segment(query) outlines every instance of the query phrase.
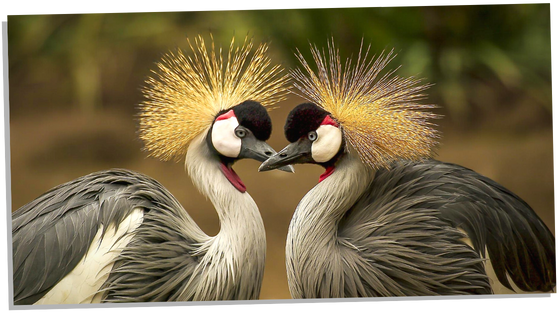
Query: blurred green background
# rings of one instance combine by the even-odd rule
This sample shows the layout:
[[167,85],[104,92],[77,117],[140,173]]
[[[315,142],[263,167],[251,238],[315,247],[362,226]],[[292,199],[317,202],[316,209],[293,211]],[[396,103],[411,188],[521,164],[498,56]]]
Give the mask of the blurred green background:
[[[427,102],[440,105],[436,112],[445,116],[437,122],[442,135],[438,159],[467,166],[499,182],[526,200],[554,232],[550,7],[547,3],[517,5],[322,9],[191,12],[8,16],[8,38],[12,209],[17,209],[54,186],[91,172],[115,167],[132,169],[154,177],[171,191],[206,232],[213,236],[220,228],[211,204],[195,190],[180,163],[162,162],[147,157],[136,135],[136,106],[142,99],[140,88],[163,54],[178,47],[187,49],[186,38],[212,33],[217,42],[226,48],[234,34],[241,41],[247,34],[257,42],[269,41],[272,60],[288,68],[297,66],[294,54],[296,48],[309,57],[309,42],[325,47],[328,38],[334,37],[343,58],[357,55],[362,38],[375,54],[395,48],[398,55],[391,64],[403,76],[415,75],[435,84],[428,92]],[[268,253],[261,299],[289,299],[284,263],[284,245],[290,218],[299,200],[315,185],[322,170],[319,166],[297,166],[295,175],[276,172],[257,173],[258,162],[240,161],[236,168],[261,210],[267,231]],[[274,128],[270,143],[277,151],[287,143],[282,134],[282,127],[288,112],[302,100],[292,96],[271,113]]]

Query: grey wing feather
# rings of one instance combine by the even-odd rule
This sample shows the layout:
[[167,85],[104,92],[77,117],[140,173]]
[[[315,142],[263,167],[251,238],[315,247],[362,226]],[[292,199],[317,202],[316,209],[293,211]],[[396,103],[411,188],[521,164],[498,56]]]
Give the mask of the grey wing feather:
[[55,188],[14,212],[12,218],[13,273],[14,289],[14,304],[33,304],[77,265],[87,250],[97,230],[95,199],[86,200],[76,194],[76,186],[81,185],[78,180]]
[[434,173],[448,190],[459,185],[463,190],[458,198],[448,199],[449,192],[441,189],[434,191],[443,201],[440,206],[441,218],[466,231],[471,239],[476,250],[484,256],[484,248],[488,250],[489,256],[499,281],[506,287],[512,289],[507,279],[506,274],[510,276],[515,284],[523,291],[550,291],[556,286],[555,259],[555,239],[551,232],[528,204],[512,192],[495,182],[471,170],[457,165],[433,161],[427,168],[429,172]]
[[437,212],[426,206],[427,198],[398,198],[383,205],[384,201],[380,199],[367,205],[357,204],[354,209],[359,209],[372,214],[369,220],[359,222],[355,221],[351,214],[342,221],[339,227],[339,238],[358,248],[358,252],[349,250],[342,251],[343,258],[353,253],[354,257],[344,259],[356,265],[351,268],[358,271],[346,273],[346,283],[361,283],[362,289],[346,287],[345,296],[416,296],[437,295],[490,294],[490,285],[484,273],[484,267],[480,258],[472,249],[460,241],[462,234],[437,218]]
[[[390,170],[380,170],[366,192],[348,212],[339,225],[339,239],[360,249],[358,257],[348,257],[353,251],[342,251],[355,266],[347,267],[361,269],[358,273],[349,272],[347,282],[362,282],[363,289],[353,285],[348,287],[347,296],[462,294],[489,294],[491,290],[481,261],[487,248],[499,281],[508,288],[506,271],[520,289],[527,291],[550,291],[555,285],[554,237],[530,207],[518,197],[493,181],[463,167],[432,160],[420,163],[396,163]],[[474,251],[460,240],[466,236],[456,228],[464,229],[473,243]]]
[[193,275],[200,259],[205,254],[205,250],[200,250],[200,246],[211,238],[202,232],[177,201],[170,195],[164,194],[162,190],[146,189],[140,189],[135,196],[137,198],[153,200],[153,204],[145,214],[143,223],[136,231],[135,235],[129,244],[117,258],[108,279],[101,290],[103,302],[129,302],[184,301],[193,300],[194,294],[193,288],[199,279]]
[[153,179],[150,183],[146,180],[135,186],[135,191],[128,199],[150,201],[146,207],[143,222],[137,229],[134,236],[127,246],[116,259],[108,278],[100,290],[102,302],[145,302],[168,301],[184,301],[193,300],[198,279],[194,274],[200,260],[206,253],[202,245],[207,245],[211,238],[202,231],[176,199],[162,186]]
[[[12,215],[12,234],[14,289],[14,304],[32,304],[36,302],[77,265],[87,251],[97,231],[103,226],[102,238],[108,225],[118,228],[119,223],[136,208],[141,207],[147,212],[154,208],[165,208],[166,204],[175,206],[167,216],[182,218],[186,226],[191,226],[190,232],[195,242],[204,239],[205,235],[190,218],[170,193],[156,181],[139,173],[126,170],[115,169],[87,175],[57,187],[17,210]],[[159,192],[155,196],[154,191]]]

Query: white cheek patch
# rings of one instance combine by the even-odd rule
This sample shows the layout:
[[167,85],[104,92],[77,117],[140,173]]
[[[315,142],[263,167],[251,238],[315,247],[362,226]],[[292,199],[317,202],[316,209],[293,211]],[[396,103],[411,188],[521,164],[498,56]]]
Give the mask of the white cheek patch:
[[326,162],[333,158],[339,150],[342,142],[342,135],[340,129],[332,125],[322,125],[316,130],[317,134],[317,138],[312,144],[311,150],[312,154],[312,158],[317,162],[322,163]]
[[238,157],[241,149],[241,139],[235,135],[235,129],[239,124],[237,118],[233,116],[226,119],[217,120],[215,121],[212,129],[211,136],[212,143],[215,149],[221,154],[227,157],[236,158]]

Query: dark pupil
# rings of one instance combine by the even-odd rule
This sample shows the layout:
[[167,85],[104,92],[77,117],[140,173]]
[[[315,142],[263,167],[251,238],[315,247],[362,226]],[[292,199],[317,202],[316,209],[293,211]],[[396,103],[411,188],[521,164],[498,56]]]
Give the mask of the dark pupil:
[[235,131],[237,136],[240,138],[246,137],[245,136],[245,131],[241,129],[238,129]]
[[309,140],[313,141],[317,139],[317,133],[315,131],[311,131],[310,133],[309,131],[308,138]]

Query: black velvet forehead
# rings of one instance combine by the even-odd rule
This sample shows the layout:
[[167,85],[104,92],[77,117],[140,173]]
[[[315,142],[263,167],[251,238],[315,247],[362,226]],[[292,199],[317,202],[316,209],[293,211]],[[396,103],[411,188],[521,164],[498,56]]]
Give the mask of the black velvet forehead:
[[240,125],[246,127],[254,134],[256,138],[262,141],[268,140],[271,134],[272,128],[271,120],[266,109],[259,102],[248,100],[232,108]]
[[304,103],[295,107],[288,115],[284,129],[285,131],[285,135],[288,141],[293,142],[306,135],[311,131],[318,129],[324,119],[329,113],[313,103]]

